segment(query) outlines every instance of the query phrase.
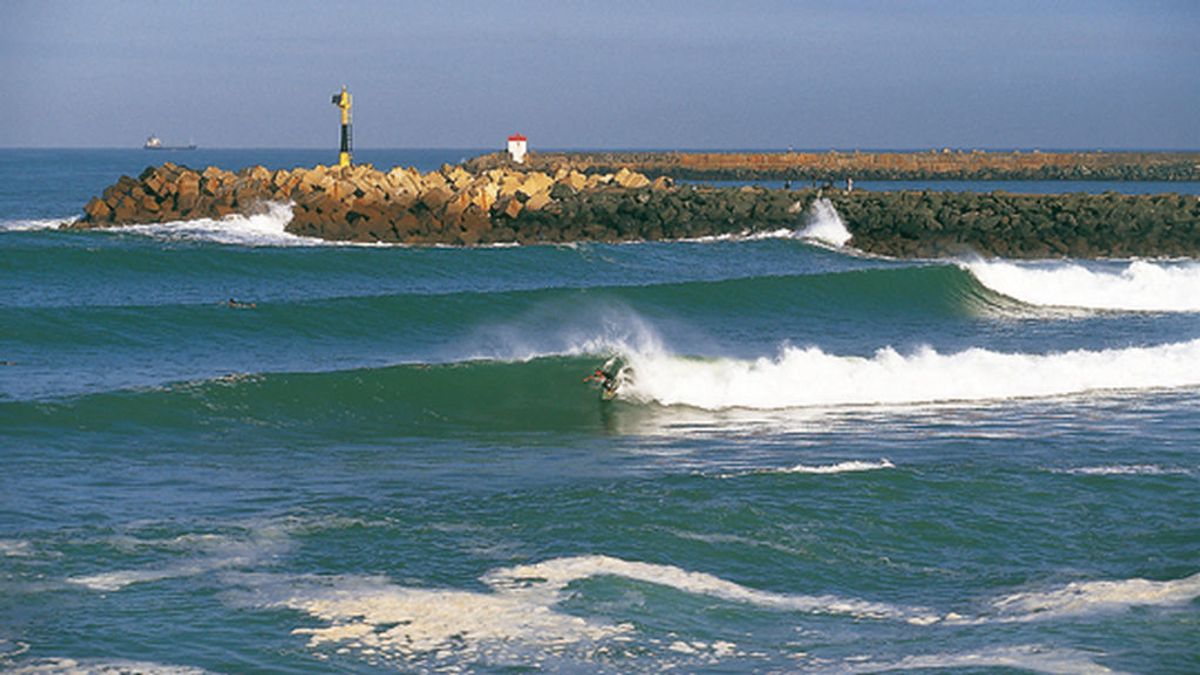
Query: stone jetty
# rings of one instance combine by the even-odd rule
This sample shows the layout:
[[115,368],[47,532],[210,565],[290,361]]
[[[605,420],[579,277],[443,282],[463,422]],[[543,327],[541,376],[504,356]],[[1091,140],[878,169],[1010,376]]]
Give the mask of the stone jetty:
[[[761,180],[836,181],[852,178],[856,180],[1109,180],[1200,181],[1200,152],[1101,152],[981,151],[944,148],[917,152],[872,152],[831,150],[826,152],[530,152],[525,161],[530,169],[567,168],[587,172],[614,172],[623,168],[653,176],[668,176],[679,179],[756,181]],[[469,170],[486,170],[508,162],[504,153],[490,153],[473,159],[466,164]]]
[[853,236],[850,245],[867,252],[900,257],[976,254],[1017,258],[1155,256],[1200,256],[1200,198],[1172,193],[1155,195],[1083,194],[1035,195],[957,192],[849,192],[831,189],[776,190],[753,187],[676,186],[668,177],[654,178],[623,168],[611,173],[584,173],[568,166],[549,167],[548,172],[505,165],[473,171],[451,164],[426,174],[407,167],[382,172],[368,165],[274,170],[258,167],[231,172],[212,167],[199,171],[169,163],[146,169],[138,178],[123,177],[85,205],[83,217],[69,227],[87,228],[255,214],[275,203],[290,203],[293,216],[285,229],[295,234],[337,241],[467,245],[483,244],[678,239],[801,228],[815,199],[829,199]]
[[232,173],[212,166],[200,171],[168,163],[146,169],[136,179],[125,175],[84,206],[84,216],[71,227],[86,228],[212,218],[262,212],[270,202],[291,203],[293,216],[286,230],[296,234],[340,241],[470,245],[490,242],[560,240],[558,236],[530,224],[543,221],[530,216],[543,211],[559,213],[562,201],[581,194],[622,193],[628,190],[661,191],[674,186],[669,178],[652,179],[624,169],[611,174],[584,174],[563,169],[552,174],[498,168],[474,174],[457,165],[424,174],[412,168],[395,168],[384,173],[369,165],[272,170],[258,166]]

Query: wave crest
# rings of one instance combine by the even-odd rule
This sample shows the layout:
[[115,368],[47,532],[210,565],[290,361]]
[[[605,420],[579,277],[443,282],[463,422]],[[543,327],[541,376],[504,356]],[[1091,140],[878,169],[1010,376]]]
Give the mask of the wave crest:
[[710,410],[733,408],[771,409],[850,405],[899,405],[938,402],[997,400],[1068,395],[1094,391],[1176,387],[1200,384],[1200,340],[1158,346],[1040,354],[1004,353],[976,348],[944,355],[928,347],[906,356],[889,347],[878,350],[871,358],[829,354],[816,347],[801,348],[787,347],[774,359],[741,360],[729,359],[700,360],[659,353],[630,355],[629,360],[636,374],[633,384],[622,389],[622,398],[635,402],[690,406]]
[[989,289],[1030,305],[1049,307],[1069,307],[1102,310],[1172,312],[1200,312],[1200,263],[1192,262],[1167,263],[1135,260],[1120,268],[1090,268],[1078,263],[1057,263],[1050,265],[1023,265],[1008,261],[980,261],[964,263],[963,267]]

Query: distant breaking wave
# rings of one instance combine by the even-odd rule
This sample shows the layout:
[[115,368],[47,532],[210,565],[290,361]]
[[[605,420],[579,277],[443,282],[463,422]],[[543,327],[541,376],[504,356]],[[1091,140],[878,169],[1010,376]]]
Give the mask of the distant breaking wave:
[[73,222],[78,218],[71,217],[44,219],[28,219],[0,220],[0,232],[18,232],[57,229],[65,223],[69,223]]
[[1135,260],[1118,269],[1091,269],[1078,263],[1067,262],[1033,265],[1015,263],[1007,261],[982,261],[963,263],[963,267],[989,289],[1029,305],[1069,307],[1104,310],[1184,312],[1200,312],[1200,262],[1155,262]]
[[799,233],[800,237],[817,241],[837,247],[843,247],[853,238],[832,203],[828,199],[822,198],[813,202],[806,217],[806,225]]
[[310,237],[303,237],[286,232],[285,228],[292,218],[292,205],[272,202],[268,204],[266,213],[251,215],[233,214],[220,219],[204,218],[192,220],[113,227],[109,231],[141,234],[164,239],[209,241],[222,244],[250,246],[317,246],[337,243]]

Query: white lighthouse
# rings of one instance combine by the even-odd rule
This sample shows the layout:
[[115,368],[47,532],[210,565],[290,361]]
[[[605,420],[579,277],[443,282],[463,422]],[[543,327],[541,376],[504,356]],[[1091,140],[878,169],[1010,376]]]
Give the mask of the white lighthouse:
[[507,149],[512,161],[523,165],[527,150],[527,138],[519,133],[508,136],[507,143]]

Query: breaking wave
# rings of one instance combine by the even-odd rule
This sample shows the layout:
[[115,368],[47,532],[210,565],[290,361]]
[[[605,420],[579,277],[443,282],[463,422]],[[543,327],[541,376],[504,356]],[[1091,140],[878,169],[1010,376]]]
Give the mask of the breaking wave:
[[828,199],[822,198],[813,202],[806,216],[806,223],[799,233],[800,238],[810,239],[837,247],[843,247],[851,240],[852,235],[848,230],[832,203]]
[[[906,356],[886,347],[871,357],[833,355],[816,348],[785,347],[776,357],[750,360],[680,356],[661,349],[612,348],[603,339],[551,356],[519,354],[517,361],[484,359],[435,364],[415,364],[310,373],[237,374],[146,389],[116,390],[49,401],[0,401],[0,427],[74,428],[85,423],[101,428],[142,425],[148,428],[195,428],[218,420],[343,437],[349,427],[362,434],[393,433],[399,428],[440,433],[447,429],[533,430],[602,429],[619,417],[630,431],[672,406],[711,411],[734,409],[775,410],[974,402],[1194,386],[1200,385],[1200,340],[1149,347],[1039,354],[1005,353],[981,349],[945,354],[926,348]],[[633,375],[618,391],[616,408],[601,402],[598,393],[580,380],[615,351],[622,354]],[[847,465],[793,468],[793,472],[827,472],[891,467]]]
[[931,403],[1059,396],[1096,391],[1176,387],[1200,385],[1200,340],[1149,347],[1075,351],[1041,354],[1006,353],[977,348],[946,355],[927,347],[906,356],[889,347],[880,349],[870,358],[829,354],[818,348],[785,347],[777,357],[752,360],[687,358],[668,354],[635,354],[629,359],[637,378],[621,395],[627,400],[665,405],[684,405],[706,409],[747,408],[770,409],[821,406]]
[[333,243],[320,239],[295,235],[284,231],[292,216],[292,205],[273,202],[267,204],[265,213],[250,215],[232,214],[221,219],[204,218],[200,219],[113,227],[106,231],[140,234],[168,240],[205,241],[221,244],[251,246],[319,246]]
[[1121,266],[1085,266],[1079,263],[1021,264],[1009,261],[979,261],[963,263],[963,267],[989,289],[1030,305],[1125,311],[1200,312],[1200,262],[1155,262],[1136,260]]

